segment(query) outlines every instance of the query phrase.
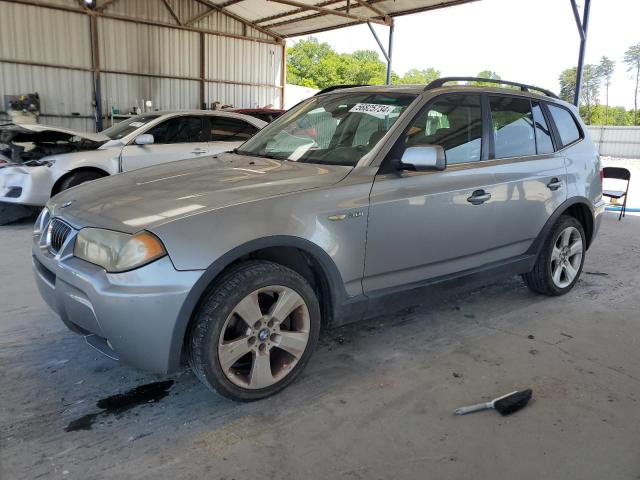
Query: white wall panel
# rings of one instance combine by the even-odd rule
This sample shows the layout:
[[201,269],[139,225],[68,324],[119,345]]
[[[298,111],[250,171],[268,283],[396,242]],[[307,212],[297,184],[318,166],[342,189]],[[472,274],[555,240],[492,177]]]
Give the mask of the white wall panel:
[[[38,92],[41,98],[41,122],[86,130],[94,130],[93,81],[89,17],[83,14],[32,5],[18,4],[0,0],[0,103],[5,95]],[[113,105],[123,112],[150,99],[157,109],[188,109],[200,107],[200,32],[99,17],[98,26],[103,107],[105,115]],[[280,106],[281,97],[282,47],[261,41],[237,39],[205,33],[205,102],[219,101],[239,107]],[[176,24],[175,20],[161,0],[119,0],[107,7],[106,14]],[[196,28],[266,40],[268,36],[217,11],[192,24]],[[210,9],[194,0],[169,0],[182,22],[195,18]],[[76,9],[81,8],[76,0],[44,0],[48,3]],[[49,64],[69,67],[63,68],[17,64],[11,61]],[[177,78],[160,78],[155,76],[181,77]]]
[[590,136],[596,145],[600,155],[624,158],[640,158],[640,126],[588,126]]
[[199,33],[108,19],[100,19],[98,27],[101,51],[101,69],[106,70],[111,70],[192,77],[199,77]]
[[138,76],[117,74],[102,74],[102,85],[103,103],[107,106],[116,106],[124,113],[128,112],[131,107],[138,106],[143,107],[144,100],[152,100],[154,109],[166,110],[181,109],[194,109],[199,107],[199,82],[195,81],[159,78],[154,78]]
[[75,112],[85,115],[93,115],[93,109],[91,105],[92,99],[92,82],[91,73],[87,72],[47,67],[9,64],[2,64],[0,70],[0,83],[2,87],[2,93],[11,95],[36,92],[40,95],[41,111],[51,113],[69,114]]
[[0,58],[45,63],[49,63],[86,68],[91,68],[89,22],[88,17],[84,15],[20,4],[9,3],[0,1]]
[[282,46],[210,35],[206,35],[205,57],[206,61],[206,78],[218,80],[235,81],[252,84],[281,85]]
[[254,87],[237,85],[214,83],[208,82],[206,86],[206,100],[208,105],[216,101],[220,102],[224,105],[230,105],[240,108],[260,108],[268,106],[275,108],[280,108],[281,95],[282,93],[280,89],[273,87]]

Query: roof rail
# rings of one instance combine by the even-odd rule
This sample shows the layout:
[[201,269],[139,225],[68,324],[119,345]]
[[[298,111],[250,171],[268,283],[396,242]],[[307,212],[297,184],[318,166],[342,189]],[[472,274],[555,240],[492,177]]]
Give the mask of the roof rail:
[[435,80],[430,83],[425,87],[425,91],[436,88],[441,87],[446,83],[456,81],[474,81],[499,84],[508,85],[519,87],[521,91],[526,92],[535,91],[540,92],[550,97],[558,99],[559,97],[551,91],[543,88],[511,81],[476,77],[443,77]]
[[344,85],[336,85],[332,86],[322,89],[315,94],[313,95],[315,96],[330,92],[335,90],[342,89],[352,88],[359,87],[368,86],[370,85],[360,84],[346,84]]

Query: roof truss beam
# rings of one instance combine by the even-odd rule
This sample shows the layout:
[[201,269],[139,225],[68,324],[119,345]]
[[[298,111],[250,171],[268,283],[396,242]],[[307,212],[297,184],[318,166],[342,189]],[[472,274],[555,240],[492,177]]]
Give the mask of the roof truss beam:
[[177,13],[169,2],[169,0],[162,0],[162,1],[171,15],[179,25],[183,26],[183,23],[179,17]]
[[[332,15],[362,22],[371,22],[383,25],[390,25],[391,17],[381,19],[363,16],[345,12],[340,9],[331,9],[316,5],[307,4],[293,0],[266,0],[273,2],[291,6],[299,8],[302,11],[312,10],[324,15]],[[294,14],[298,12],[289,12],[288,15]],[[297,19],[297,21],[301,21],[303,19]]]
[[262,27],[237,15],[214,3],[209,0],[194,0],[201,4],[209,7],[214,10],[231,18],[245,25],[261,32],[279,41],[283,41],[283,37],[268,29],[269,28]]

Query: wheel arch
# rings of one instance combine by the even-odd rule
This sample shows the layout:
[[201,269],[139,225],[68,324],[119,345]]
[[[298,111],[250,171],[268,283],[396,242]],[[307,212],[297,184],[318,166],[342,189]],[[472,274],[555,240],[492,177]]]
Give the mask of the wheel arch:
[[547,221],[538,236],[532,244],[527,253],[539,255],[543,243],[549,232],[560,216],[566,214],[576,218],[582,225],[586,236],[585,240],[588,249],[594,237],[595,229],[594,214],[595,210],[591,202],[585,197],[572,197],[561,204],[553,213]]
[[248,242],[231,250],[211,264],[192,288],[181,308],[173,331],[169,361],[169,370],[176,370],[182,362],[182,356],[190,328],[203,299],[221,275],[240,262],[251,259],[267,260],[284,265],[302,275],[312,286],[318,295],[324,326],[331,323],[337,308],[347,297],[341,275],[331,257],[319,246],[305,239],[287,236],[272,236]]
[[103,177],[111,175],[105,170],[97,167],[89,166],[84,166],[76,168],[65,173],[57,179],[52,188],[51,193],[51,198],[58,193],[60,193],[60,186],[65,180],[71,176],[80,172],[91,172],[99,174]]

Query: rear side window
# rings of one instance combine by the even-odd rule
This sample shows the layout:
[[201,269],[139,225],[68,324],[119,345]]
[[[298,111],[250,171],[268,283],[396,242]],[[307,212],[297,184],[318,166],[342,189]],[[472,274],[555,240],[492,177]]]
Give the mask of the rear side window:
[[535,155],[536,151],[535,137],[533,123],[533,117],[529,100],[515,97],[490,97],[490,104],[495,150],[495,158],[500,158]]
[[541,106],[538,102],[533,102],[532,105],[533,116],[535,127],[537,150],[537,154],[543,154],[552,153],[554,149],[550,130],[546,122]]
[[258,130],[257,128],[247,122],[238,119],[220,116],[211,117],[212,129],[211,141],[225,141],[229,142],[240,141],[245,141],[255,134]]
[[548,107],[559,134],[563,147],[575,142],[581,138],[581,132],[572,113],[566,109],[552,104],[548,104]]
[[409,147],[425,145],[441,145],[445,151],[446,159],[448,164],[466,163],[480,160],[482,143],[482,118],[480,97],[476,95],[455,94],[441,97],[437,99],[424,111],[418,114],[407,132],[405,140],[405,147]]

